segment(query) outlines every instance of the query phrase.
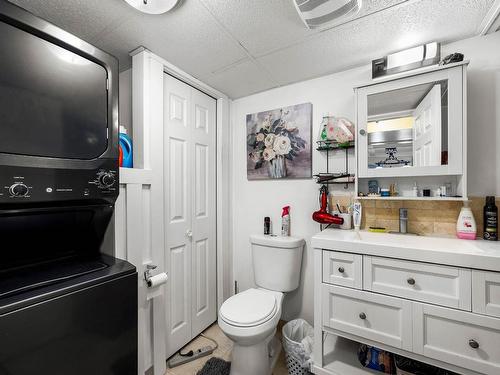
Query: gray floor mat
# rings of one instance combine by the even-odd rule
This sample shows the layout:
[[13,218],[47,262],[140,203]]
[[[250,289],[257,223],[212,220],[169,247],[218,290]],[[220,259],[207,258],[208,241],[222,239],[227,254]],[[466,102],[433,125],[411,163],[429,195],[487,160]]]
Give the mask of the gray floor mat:
[[196,375],[229,375],[230,371],[231,363],[224,360],[220,358],[214,357],[208,360],[203,367]]

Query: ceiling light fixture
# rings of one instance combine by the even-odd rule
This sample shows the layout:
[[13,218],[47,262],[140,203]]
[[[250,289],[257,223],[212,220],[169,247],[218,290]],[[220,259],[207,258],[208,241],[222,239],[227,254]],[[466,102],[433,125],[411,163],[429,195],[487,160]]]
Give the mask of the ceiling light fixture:
[[165,13],[173,9],[181,0],[125,0],[128,4],[140,11],[144,13],[151,14],[160,14]]
[[362,4],[362,0],[293,0],[296,8],[302,20],[309,29],[313,29],[337,22],[355,14],[361,9]]

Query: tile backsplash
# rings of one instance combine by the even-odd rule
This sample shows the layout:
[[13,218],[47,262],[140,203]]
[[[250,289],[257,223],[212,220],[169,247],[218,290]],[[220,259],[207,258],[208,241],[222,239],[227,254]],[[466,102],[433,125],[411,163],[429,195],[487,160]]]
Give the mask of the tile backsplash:
[[[408,232],[423,235],[449,235],[454,236],[456,232],[456,224],[460,210],[463,204],[461,201],[416,201],[362,200],[363,212],[361,228],[366,229],[374,226],[379,227],[383,227],[391,231],[399,231],[399,208],[408,208]],[[474,215],[477,224],[478,232],[478,236],[481,237],[483,229],[483,209],[485,201],[485,197],[471,197],[469,203]],[[338,202],[342,205],[348,205],[350,198],[340,196],[331,198],[330,202]],[[496,197],[496,206],[500,208],[500,197]]]

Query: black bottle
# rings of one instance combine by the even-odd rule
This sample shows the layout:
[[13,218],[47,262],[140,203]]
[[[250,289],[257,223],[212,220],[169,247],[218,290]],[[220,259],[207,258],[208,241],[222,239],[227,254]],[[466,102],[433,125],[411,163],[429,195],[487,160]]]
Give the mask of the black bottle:
[[498,241],[498,209],[495,203],[495,196],[486,196],[486,203],[484,207],[484,214],[483,218],[484,228],[483,237],[485,240]]
[[265,217],[264,220],[264,235],[270,235],[271,233],[271,222],[270,217]]

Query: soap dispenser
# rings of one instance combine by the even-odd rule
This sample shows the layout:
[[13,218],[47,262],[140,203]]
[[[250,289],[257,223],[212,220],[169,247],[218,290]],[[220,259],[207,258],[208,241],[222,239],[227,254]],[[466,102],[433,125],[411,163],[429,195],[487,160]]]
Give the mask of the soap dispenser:
[[457,232],[456,234],[458,238],[462,239],[475,240],[477,231],[476,223],[471,209],[468,205],[468,201],[464,201],[464,205],[461,209],[458,219],[456,228]]

